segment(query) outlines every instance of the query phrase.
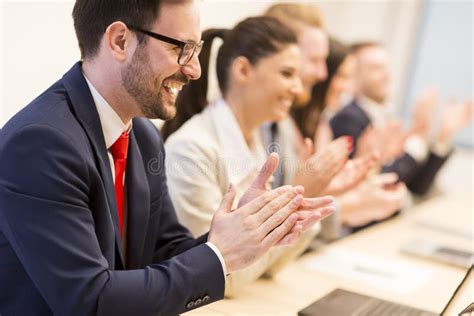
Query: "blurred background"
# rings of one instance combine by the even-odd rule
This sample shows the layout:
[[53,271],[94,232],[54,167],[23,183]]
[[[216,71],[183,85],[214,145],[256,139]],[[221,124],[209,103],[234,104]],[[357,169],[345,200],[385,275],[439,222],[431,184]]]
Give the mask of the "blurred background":
[[[453,97],[464,100],[473,98],[473,25],[474,5],[472,0],[443,1],[433,0],[327,0],[323,1],[303,1],[315,4],[322,11],[329,34],[348,44],[363,40],[375,40],[385,44],[392,58],[393,92],[391,102],[395,111],[405,117],[409,117],[411,104],[424,89],[434,87],[438,89],[441,100],[447,100]],[[74,1],[68,0],[41,1],[37,0],[23,1],[12,1],[2,0],[0,7],[0,73],[0,127],[12,116],[55,81],[79,59],[79,52],[73,27],[71,13]],[[245,17],[262,14],[269,5],[280,1],[262,0],[201,0],[201,28],[216,27],[231,27]],[[456,137],[456,144],[464,148],[470,154],[455,168],[461,175],[468,167],[472,187],[472,167],[473,129],[472,125]]]

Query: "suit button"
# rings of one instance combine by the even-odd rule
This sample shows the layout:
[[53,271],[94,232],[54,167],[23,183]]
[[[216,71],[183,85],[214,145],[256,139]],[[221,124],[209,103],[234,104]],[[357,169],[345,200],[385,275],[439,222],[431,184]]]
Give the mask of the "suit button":
[[201,299],[197,299],[195,302],[195,305],[199,305],[203,302],[202,301]]
[[193,307],[194,307],[194,301],[190,301],[187,305],[186,307],[189,309]]
[[211,298],[207,295],[202,298],[202,303],[205,303],[209,301],[210,299]]

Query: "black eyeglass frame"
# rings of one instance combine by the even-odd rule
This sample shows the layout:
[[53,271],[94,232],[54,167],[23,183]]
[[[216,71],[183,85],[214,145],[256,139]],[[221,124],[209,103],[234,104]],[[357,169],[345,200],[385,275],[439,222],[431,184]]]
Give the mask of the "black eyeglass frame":
[[[135,26],[128,24],[126,24],[129,29],[133,31],[139,32],[156,39],[176,46],[181,49],[177,61],[179,65],[184,66],[191,60],[195,53],[199,54],[202,48],[204,41],[201,40],[199,43],[193,42],[192,41],[186,42],[175,39],[164,35],[145,30]],[[181,60],[186,45],[192,45],[192,52],[184,64]]]

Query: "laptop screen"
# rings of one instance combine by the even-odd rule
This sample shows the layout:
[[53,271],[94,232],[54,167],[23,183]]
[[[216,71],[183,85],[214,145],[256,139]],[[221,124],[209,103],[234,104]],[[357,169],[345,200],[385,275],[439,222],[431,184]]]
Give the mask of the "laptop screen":
[[463,312],[470,316],[472,311],[474,311],[474,307],[472,304],[474,301],[474,277],[473,266],[471,265],[467,272],[465,276],[455,291],[453,295],[440,315],[464,315]]

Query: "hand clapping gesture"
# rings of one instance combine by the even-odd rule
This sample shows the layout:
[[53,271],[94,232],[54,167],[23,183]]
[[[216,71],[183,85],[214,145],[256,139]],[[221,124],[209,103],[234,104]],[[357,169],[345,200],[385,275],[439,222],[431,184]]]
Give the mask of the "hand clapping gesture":
[[317,221],[330,215],[335,209],[329,204],[332,203],[332,197],[324,197],[308,199],[303,198],[304,190],[303,186],[283,186],[271,191],[266,191],[266,184],[278,165],[279,159],[277,154],[271,154],[262,168],[258,176],[240,200],[237,209],[231,210],[236,193],[234,186],[230,186],[213,218],[208,238],[220,251],[224,258],[229,273],[244,268],[254,262],[270,248],[275,245],[285,245],[293,243],[300,237],[301,233],[314,225]]

